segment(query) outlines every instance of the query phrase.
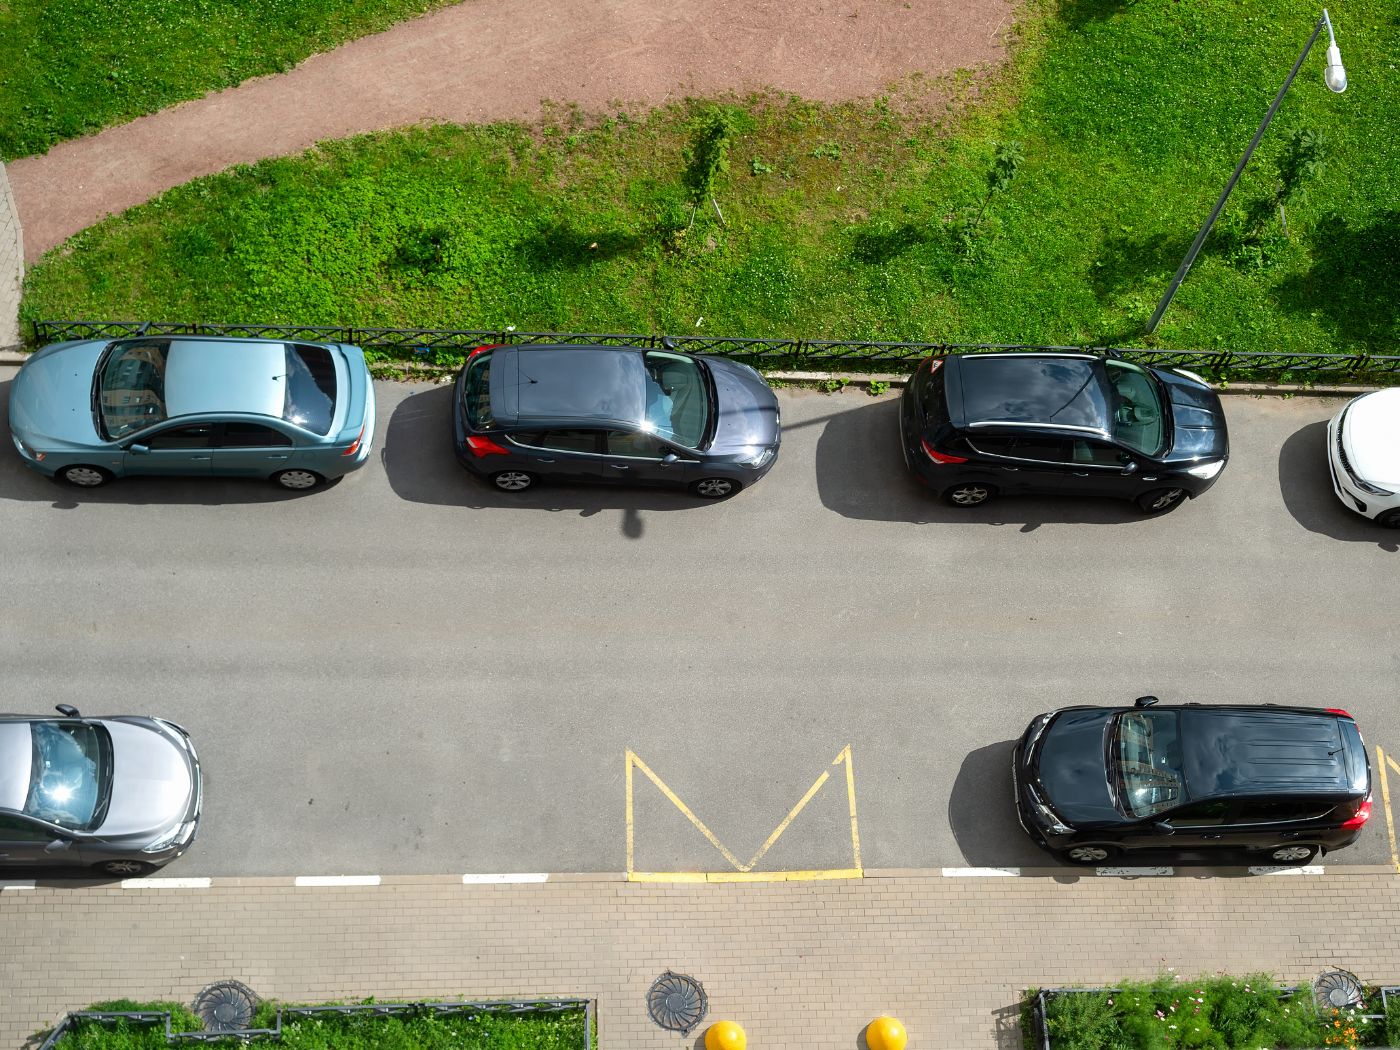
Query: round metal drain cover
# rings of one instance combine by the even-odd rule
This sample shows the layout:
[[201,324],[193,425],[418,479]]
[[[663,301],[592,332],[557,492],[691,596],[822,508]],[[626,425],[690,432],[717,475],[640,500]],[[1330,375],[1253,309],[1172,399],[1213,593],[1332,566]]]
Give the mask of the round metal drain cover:
[[1360,1004],[1364,998],[1364,990],[1359,980],[1352,974],[1340,970],[1321,974],[1314,982],[1313,987],[1315,1002],[1320,1009],[1343,1009]]
[[656,979],[648,991],[647,1002],[649,1016],[659,1027],[686,1035],[700,1023],[706,1015],[708,1006],[707,998],[701,984],[689,976],[668,971]]
[[191,1007],[195,1015],[204,1023],[206,1032],[234,1032],[251,1027],[256,1004],[258,1000],[255,993],[241,982],[229,980],[212,984],[201,991]]

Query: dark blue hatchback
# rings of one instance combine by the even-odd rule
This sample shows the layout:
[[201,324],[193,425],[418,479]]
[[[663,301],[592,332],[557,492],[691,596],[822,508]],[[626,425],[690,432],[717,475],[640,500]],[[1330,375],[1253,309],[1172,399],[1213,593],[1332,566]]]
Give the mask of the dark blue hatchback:
[[615,483],[686,487],[697,496],[713,500],[730,496],[763,477],[775,462],[781,440],[777,398],[759,373],[749,366],[722,358],[624,346],[530,345],[484,346],[472,352],[458,377],[454,396],[453,439],[455,454],[464,467],[506,492],[523,492],[538,481]]

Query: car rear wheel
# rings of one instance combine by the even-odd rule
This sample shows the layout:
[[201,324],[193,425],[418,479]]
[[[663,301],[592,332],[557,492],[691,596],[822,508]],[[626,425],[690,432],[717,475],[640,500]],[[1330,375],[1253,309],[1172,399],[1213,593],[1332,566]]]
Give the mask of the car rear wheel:
[[1394,529],[1400,529],[1400,508],[1395,508],[1387,511],[1377,516],[1375,520],[1382,527]]
[[1119,852],[1117,848],[1105,845],[1088,844],[1070,847],[1060,852],[1060,856],[1065,860],[1071,863],[1083,865],[1091,865],[1100,864],[1115,858]]
[[106,875],[125,877],[137,877],[145,875],[155,870],[155,866],[151,864],[134,860],[122,860],[114,859],[94,865],[95,870]]
[[521,492],[530,488],[535,482],[533,475],[523,471],[511,470],[494,473],[491,479],[496,488],[506,492]]
[[1277,847],[1269,851],[1269,858],[1276,863],[1294,866],[1302,866],[1311,862],[1317,855],[1319,851],[1317,846],[1306,844],[1289,844],[1291,845]]
[[981,483],[964,483],[944,490],[941,497],[948,503],[955,506],[966,507],[978,506],[990,500],[996,493],[996,489],[992,486]]
[[320,484],[323,480],[320,475],[308,470],[292,468],[275,473],[270,479],[287,490],[302,491],[314,488]]
[[1158,489],[1150,491],[1137,498],[1136,502],[1139,509],[1148,514],[1160,514],[1168,512],[1174,509],[1184,501],[1187,495],[1185,490],[1179,487]]
[[711,477],[699,480],[691,485],[691,492],[700,498],[716,500],[726,498],[735,494],[742,488],[741,482],[728,478]]
[[78,464],[65,467],[57,471],[57,476],[66,483],[78,487],[93,488],[108,484],[114,477],[110,472],[98,467]]

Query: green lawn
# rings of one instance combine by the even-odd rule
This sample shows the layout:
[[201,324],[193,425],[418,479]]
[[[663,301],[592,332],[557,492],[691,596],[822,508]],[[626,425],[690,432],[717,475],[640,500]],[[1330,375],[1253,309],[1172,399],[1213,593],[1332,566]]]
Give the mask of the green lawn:
[[44,152],[57,142],[137,117],[259,75],[285,71],[307,56],[449,2],[445,0],[8,0],[0,4],[0,158],[9,159]]
[[[713,103],[690,101],[639,119],[560,120],[549,127],[440,127],[366,136],[196,181],[77,236],[29,273],[22,316],[650,332],[965,342],[1133,343],[1320,13],[1302,0],[1066,1],[1027,10],[1011,66],[937,123],[906,118],[881,101],[829,108],[785,97],[731,101],[737,130],[716,192],[727,226],[707,207],[691,216],[683,179],[697,116]],[[1333,12],[1352,87],[1339,97],[1322,86],[1323,46],[1315,48],[1158,334],[1165,347],[1396,353],[1400,223],[1400,89],[1397,21],[1391,0],[1347,0]],[[1288,205],[1288,239],[1270,212],[1256,230],[1244,218],[1277,185],[1277,162],[1292,132],[1311,125],[1324,131],[1325,167]],[[959,235],[981,206],[998,143],[1019,142],[1024,160],[970,239]]]

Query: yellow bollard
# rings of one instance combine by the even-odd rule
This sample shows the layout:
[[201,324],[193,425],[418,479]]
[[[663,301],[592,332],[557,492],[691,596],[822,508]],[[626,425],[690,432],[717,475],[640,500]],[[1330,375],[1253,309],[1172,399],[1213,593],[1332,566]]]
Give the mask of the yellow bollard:
[[719,1021],[709,1027],[705,1034],[704,1043],[706,1050],[746,1050],[746,1036],[741,1026],[733,1021]]
[[893,1017],[882,1016],[875,1019],[868,1024],[865,1034],[865,1039],[868,1050],[904,1050],[907,1042],[907,1032],[901,1023]]

